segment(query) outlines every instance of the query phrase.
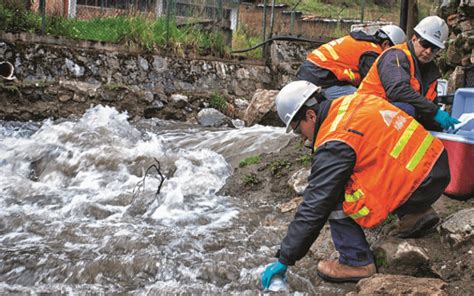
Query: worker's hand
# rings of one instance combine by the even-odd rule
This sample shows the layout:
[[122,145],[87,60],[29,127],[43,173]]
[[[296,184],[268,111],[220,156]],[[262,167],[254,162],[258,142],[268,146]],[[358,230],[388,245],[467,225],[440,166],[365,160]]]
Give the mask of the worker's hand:
[[279,275],[283,277],[284,277],[285,273],[286,273],[287,267],[286,265],[281,263],[278,261],[275,262],[267,266],[265,270],[261,275],[261,277],[262,285],[264,289],[268,289],[270,286],[271,280],[275,275]]
[[460,122],[456,119],[452,117],[446,112],[440,109],[438,109],[437,112],[434,117],[435,121],[439,123],[440,124],[442,128],[446,130],[450,128],[454,128],[454,125]]

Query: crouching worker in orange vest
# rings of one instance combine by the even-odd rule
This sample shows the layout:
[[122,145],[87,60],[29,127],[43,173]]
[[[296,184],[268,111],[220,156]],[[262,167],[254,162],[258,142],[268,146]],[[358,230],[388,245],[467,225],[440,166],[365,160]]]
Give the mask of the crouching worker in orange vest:
[[440,73],[437,66],[433,60],[439,50],[443,49],[449,32],[447,24],[439,16],[429,16],[420,21],[414,29],[415,33],[410,41],[393,47],[384,52],[375,62],[358,88],[357,93],[372,94],[387,99],[422,123],[427,129],[434,130],[447,129],[454,126],[459,121],[450,117],[447,112],[440,110],[435,101],[437,95],[436,88]]
[[340,256],[336,261],[327,260],[319,262],[317,269],[319,276],[326,280],[338,282],[355,281],[372,276],[376,271],[374,258],[361,227],[368,228],[374,227],[385,221],[389,213],[396,213],[399,219],[396,231],[391,234],[403,238],[419,237],[439,221],[439,217],[431,206],[442,194],[450,179],[447,154],[440,140],[434,137],[410,116],[387,101],[371,95],[355,94],[341,97],[332,101],[325,100],[318,104],[314,97],[320,88],[306,81],[294,81],[285,86],[277,95],[276,104],[278,115],[287,127],[287,132],[292,131],[313,142],[313,155],[311,171],[302,201],[276,255],[279,259],[268,266],[262,274],[262,286],[267,289],[274,275],[284,276],[287,268],[306,255],[325,223],[329,221],[333,242]]
[[355,92],[361,81],[365,76],[376,59],[382,51],[396,44],[403,43],[406,39],[406,35],[400,27],[393,25],[387,25],[382,27],[373,35],[369,35],[361,31],[355,31],[344,37],[332,41],[323,45],[309,53],[306,60],[300,67],[297,73],[297,80],[305,80],[321,87],[321,95],[327,99],[334,99]]

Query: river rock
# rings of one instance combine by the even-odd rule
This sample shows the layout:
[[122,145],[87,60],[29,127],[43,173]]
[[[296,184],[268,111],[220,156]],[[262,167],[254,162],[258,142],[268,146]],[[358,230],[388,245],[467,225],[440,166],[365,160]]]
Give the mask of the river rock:
[[178,94],[175,94],[171,95],[171,101],[177,109],[178,108],[183,108],[188,105],[189,101],[188,102],[188,97],[184,95]]
[[278,207],[282,213],[284,213],[292,211],[296,209],[300,204],[303,200],[304,199],[300,196],[298,196],[293,198],[288,202],[278,205]]
[[308,169],[302,168],[295,173],[291,176],[288,182],[288,185],[292,188],[293,188],[297,195],[303,195],[303,193],[308,184],[307,180],[310,174],[310,170]]
[[430,270],[431,261],[430,258],[424,249],[416,245],[416,240],[410,241],[397,239],[392,237],[389,237],[380,242],[377,242],[372,246],[373,250],[376,255],[378,266],[385,272],[409,275],[417,275],[424,274]]
[[213,108],[203,108],[197,115],[197,119],[199,124],[203,126],[210,127],[215,127],[228,126],[233,127],[231,120],[226,116],[217,110]]
[[454,248],[472,243],[474,236],[474,208],[468,208],[455,213],[449,217],[445,222],[438,226],[438,230],[441,236],[441,241],[448,244]]
[[99,88],[100,88],[101,84],[97,83],[91,83],[73,80],[72,81],[66,80],[59,80],[59,85],[64,88],[72,91],[76,93],[78,92],[82,94],[86,94],[87,96],[91,97],[96,95]]
[[244,116],[244,120],[248,126],[250,126],[260,122],[267,114],[267,113],[272,112],[276,113],[275,100],[276,95],[278,94],[278,90],[270,90],[258,89],[254,94],[249,105],[246,110]]
[[346,294],[346,296],[379,295],[408,295],[442,296],[447,295],[446,290],[447,284],[443,281],[439,279],[427,278],[422,278],[400,275],[394,275],[376,274],[369,278],[361,280],[356,286],[357,291]]

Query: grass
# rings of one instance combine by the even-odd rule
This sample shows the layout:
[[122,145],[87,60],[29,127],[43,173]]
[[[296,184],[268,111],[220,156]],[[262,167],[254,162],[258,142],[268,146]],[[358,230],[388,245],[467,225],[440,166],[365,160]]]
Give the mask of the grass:
[[259,164],[261,161],[261,157],[257,155],[258,156],[250,156],[240,161],[239,166],[240,168],[255,164]]
[[[233,34],[232,41],[232,49],[236,51],[251,48],[262,42],[261,36],[252,36],[248,31],[245,25],[241,25]],[[237,55],[244,56],[250,58],[258,59],[258,58],[262,57],[262,46],[253,50],[247,52],[235,54]]]
[[[103,17],[89,20],[69,19],[56,16],[47,16],[45,27],[46,34],[65,37],[80,40],[92,40],[127,44],[132,47],[138,47],[148,51],[152,51],[157,48],[171,49],[174,53],[183,54],[187,51],[193,51],[205,56],[209,54],[222,57],[229,57],[232,49],[237,50],[251,48],[261,42],[261,36],[252,36],[243,23],[233,34],[231,46],[227,45],[223,35],[218,31],[196,29],[191,23],[178,27],[174,21],[168,22],[166,18],[153,19],[138,15],[131,16]],[[330,0],[281,0],[276,2],[289,5],[289,10],[299,3],[295,9],[302,12],[323,17],[340,18],[359,18],[361,12],[360,1]],[[42,23],[40,15],[26,10],[23,1],[11,0],[3,0],[0,6],[0,30],[16,33],[21,32],[40,32]],[[373,0],[365,0],[364,20],[384,20],[399,23],[400,1],[396,1],[394,6],[385,6],[375,5]],[[420,19],[428,14],[433,5],[433,1],[419,0],[418,5]],[[262,46],[257,49],[235,55],[258,59],[262,57]],[[337,28],[334,36],[341,36],[347,33]]]
[[308,154],[304,155],[303,155],[297,158],[297,162],[305,166],[309,166],[311,164],[312,160],[312,155]]
[[227,110],[227,106],[228,104],[225,98],[222,96],[216,93],[215,93],[211,96],[209,104],[210,106],[211,107],[218,110],[222,112],[224,112]]
[[394,214],[389,214],[385,220],[381,225],[384,226],[389,224],[398,219],[396,215]]
[[[289,10],[299,3],[295,10],[314,15],[331,18],[348,18],[346,19],[360,18],[361,14],[361,5],[362,1],[333,0],[329,1],[313,0],[281,0],[276,2],[289,5]],[[364,20],[380,20],[391,21],[398,24],[400,17],[400,1],[395,1],[394,5],[383,6],[374,4],[374,0],[365,0]],[[430,14],[430,10],[434,4],[432,0],[417,0],[420,19],[429,15]]]
[[[55,16],[46,16],[45,33],[49,35],[60,36],[80,40],[89,40],[119,43],[125,43],[131,46],[137,46],[147,51],[151,51],[157,48],[170,48],[176,52],[183,52],[188,49],[200,53],[209,53],[219,56],[224,56],[230,52],[230,48],[225,44],[223,35],[219,32],[200,30],[190,25],[178,26],[173,22],[168,23],[165,18],[152,19],[139,15],[135,16],[101,17],[89,20],[71,19]],[[25,9],[20,5],[8,4],[0,4],[0,30],[11,32],[41,32],[41,16]]]

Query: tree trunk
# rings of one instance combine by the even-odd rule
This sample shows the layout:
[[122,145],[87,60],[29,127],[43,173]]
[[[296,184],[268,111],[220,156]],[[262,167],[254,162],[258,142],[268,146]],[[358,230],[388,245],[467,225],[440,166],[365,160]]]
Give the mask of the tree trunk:
[[409,0],[408,7],[407,27],[406,31],[407,39],[410,39],[414,32],[413,29],[416,25],[418,22],[418,9],[417,0]]

